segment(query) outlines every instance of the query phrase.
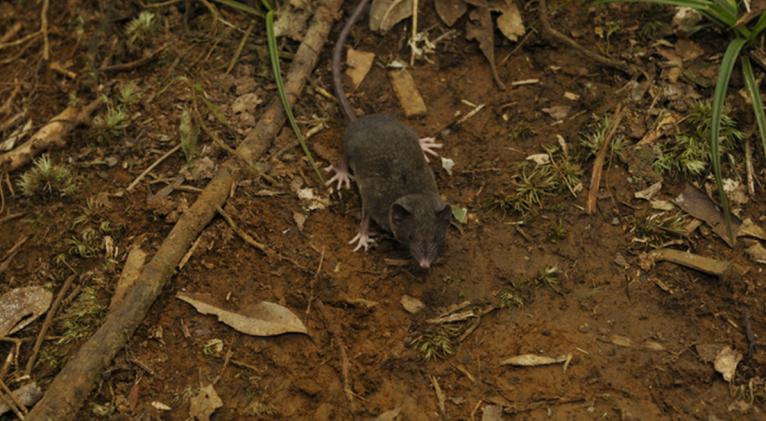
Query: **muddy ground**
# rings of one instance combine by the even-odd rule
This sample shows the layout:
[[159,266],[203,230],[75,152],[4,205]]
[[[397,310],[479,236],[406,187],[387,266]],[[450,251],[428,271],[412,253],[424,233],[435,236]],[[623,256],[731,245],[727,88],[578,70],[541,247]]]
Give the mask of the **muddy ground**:
[[[668,112],[684,119],[698,100],[709,98],[727,36],[708,27],[687,38],[672,28],[673,9],[641,5],[591,6],[580,0],[550,4],[554,26],[590,49],[641,66],[652,80],[604,67],[541,35],[536,2],[518,2],[527,34],[513,42],[494,31],[497,71],[506,88],[499,88],[476,42],[465,39],[466,14],[428,57],[409,69],[429,110],[423,117],[406,119],[421,136],[436,136],[445,146],[439,153],[455,162],[451,175],[434,159],[431,163],[444,198],[467,211],[466,221],[452,224],[444,256],[427,272],[401,262],[407,253],[385,237],[369,253],[353,252],[347,243],[356,233],[361,202],[356,191],[331,194],[319,188],[290,128],[284,128],[260,166],[272,181],[245,176],[225,206],[240,228],[284,257],[270,259],[241,239],[220,216],[205,229],[186,264],[174,275],[140,327],[87,400],[77,419],[189,419],[191,399],[202,385],[213,384],[223,403],[211,419],[369,419],[399,407],[401,420],[476,419],[500,405],[509,419],[764,419],[766,363],[762,335],[766,322],[763,266],[747,256],[745,239],[730,247],[705,224],[690,232],[648,228],[658,210],[633,195],[660,180],[664,183],[654,199],[670,201],[692,183],[705,191],[710,169],[696,176],[677,171],[653,172],[634,147]],[[229,154],[203,133],[192,165],[180,150],[162,162],[130,192],[125,187],[178,142],[181,113],[191,105],[191,91],[178,75],[200,83],[208,99],[228,121],[228,128],[202,106],[208,124],[229,146],[236,146],[277,92],[268,61],[263,20],[214,3],[225,24],[212,25],[210,10],[201,3],[186,12],[181,1],[144,9],[139,2],[70,1],[50,3],[50,60],[73,74],[52,70],[41,57],[42,43],[36,40],[0,49],[0,104],[20,86],[0,122],[20,113],[37,129],[77,98],[84,103],[104,94],[128,116],[123,124],[81,126],[50,154],[51,161],[71,169],[77,189],[66,195],[42,192],[25,197],[19,183],[30,164],[3,177],[3,216],[24,213],[0,223],[0,258],[8,261],[0,291],[38,284],[56,293],[70,273],[78,275],[39,353],[31,377],[44,389],[104,316],[130,247],[141,247],[151,255],[213,171]],[[368,30],[365,20],[352,30],[350,45],[376,54],[378,60],[350,100],[360,113],[387,112],[405,119],[384,65],[397,57],[408,60],[409,19],[382,35]],[[329,43],[294,111],[322,167],[337,159],[345,121],[331,98]],[[241,334],[175,297],[182,290],[236,312],[264,300],[287,306],[305,323],[309,333],[260,338]],[[754,149],[755,193],[736,206],[739,216],[764,226],[766,167],[750,106],[741,94],[743,80],[735,73],[729,98],[731,115]],[[512,198],[521,175],[536,171],[526,157],[558,148],[552,155],[573,164],[573,192],[562,184],[541,193],[541,202],[527,207]],[[623,148],[607,154],[596,213],[588,216],[584,209],[594,158],[583,144],[622,103],[626,103],[617,135]],[[642,254],[663,245],[734,263],[734,274],[720,278],[665,262],[641,269]],[[0,29],[23,24],[15,40],[37,30],[40,11],[35,1],[0,3]],[[3,380],[12,388],[24,382],[23,369],[41,325],[40,319],[13,336],[24,339],[18,359],[3,370]],[[158,25],[144,41],[131,43],[124,29],[143,9],[153,12]],[[713,358],[726,345],[743,356],[730,383],[714,367]],[[449,32],[430,1],[420,2],[420,24],[433,38]],[[724,176],[746,183],[743,140],[724,158]],[[508,358],[523,354],[570,357],[566,362],[532,368],[500,364]],[[454,323],[432,324],[427,321],[464,302],[475,316]],[[345,390],[336,331],[349,360],[349,381],[357,411],[352,414]],[[130,62],[165,44],[156,58],[124,71],[98,71],[111,64]],[[295,194],[296,186],[308,187],[326,201],[316,209]],[[299,43],[284,36],[279,42],[285,70]],[[139,100],[119,103],[120,89],[132,80],[140,90]],[[419,299],[426,307],[413,315],[400,304],[404,295]],[[226,71],[250,22],[253,30],[232,70]],[[687,226],[693,219],[675,208],[662,214],[680,218],[674,226]],[[30,237],[9,260],[6,252],[23,237]],[[459,125],[455,122],[483,103],[484,107]],[[3,357],[16,351],[12,343],[1,344]],[[673,142],[672,131],[661,134],[657,142]],[[0,141],[19,128],[19,124],[6,128]]]

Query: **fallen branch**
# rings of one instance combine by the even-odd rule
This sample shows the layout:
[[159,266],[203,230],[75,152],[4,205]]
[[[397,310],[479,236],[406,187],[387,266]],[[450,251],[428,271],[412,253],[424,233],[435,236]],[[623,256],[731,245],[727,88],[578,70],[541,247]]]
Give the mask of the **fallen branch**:
[[[181,217],[160,246],[153,258],[144,267],[136,283],[127,293],[121,304],[112,310],[106,317],[102,325],[68,362],[50,385],[46,394],[28,415],[27,420],[46,421],[50,419],[69,420],[73,418],[91,391],[103,372],[133,334],[168,281],[173,275],[180,261],[199,234],[217,213],[217,207],[223,205],[239,175],[239,166],[236,158],[229,158],[219,168],[216,174],[195,202]],[[287,96],[291,105],[295,103],[315,66],[335,19],[339,14],[340,0],[327,0],[316,10],[313,22],[295,56],[287,76],[286,86]],[[265,153],[285,121],[285,115],[280,101],[276,98],[262,115],[257,125],[246,137],[236,150],[249,161],[254,161]]]
[[29,140],[20,146],[10,151],[0,155],[0,174],[4,171],[13,171],[30,162],[36,155],[53,147],[63,147],[66,143],[65,139],[76,126],[89,122],[93,113],[103,104],[103,98],[98,98],[82,108],[68,107],[36,132]]

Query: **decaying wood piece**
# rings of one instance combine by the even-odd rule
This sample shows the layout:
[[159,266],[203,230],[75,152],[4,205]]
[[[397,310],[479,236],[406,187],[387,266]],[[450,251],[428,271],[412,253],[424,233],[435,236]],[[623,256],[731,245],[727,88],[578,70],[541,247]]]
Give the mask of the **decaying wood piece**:
[[28,163],[37,155],[53,147],[63,147],[66,143],[66,138],[75,127],[81,124],[89,122],[91,116],[103,103],[103,98],[98,98],[82,108],[68,107],[36,132],[29,140],[12,150],[0,155],[0,172],[7,171],[11,172]]
[[[136,283],[127,293],[121,304],[108,313],[103,324],[67,363],[51,384],[42,400],[35,406],[26,419],[34,421],[61,420],[72,420],[95,384],[114,357],[132,335],[147,313],[191,245],[205,226],[210,222],[217,212],[216,208],[224,204],[239,173],[238,158],[230,158],[220,166],[216,174],[195,202],[179,219],[154,256],[144,267]],[[296,54],[288,72],[285,85],[289,104],[294,104],[316,64],[335,18],[339,16],[339,10],[342,0],[326,0],[316,11],[313,22]],[[279,98],[275,99],[261,117],[257,125],[237,148],[238,155],[252,162],[262,155],[271,145],[273,139],[286,120]]]

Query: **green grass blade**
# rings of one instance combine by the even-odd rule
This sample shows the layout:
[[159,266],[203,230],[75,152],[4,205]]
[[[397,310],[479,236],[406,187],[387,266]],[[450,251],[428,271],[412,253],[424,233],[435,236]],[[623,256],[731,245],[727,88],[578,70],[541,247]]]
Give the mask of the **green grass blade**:
[[745,54],[740,58],[742,66],[742,70],[748,92],[753,106],[753,110],[756,118],[759,134],[763,148],[764,156],[766,156],[766,115],[764,112],[764,105],[760,94],[758,85],[756,83],[752,67],[749,58]]
[[730,42],[724,54],[719,71],[718,78],[713,99],[711,122],[711,127],[710,150],[716,184],[719,194],[721,205],[723,208],[728,234],[732,243],[736,240],[733,234],[731,213],[726,195],[723,186],[722,179],[720,149],[719,145],[720,137],[721,118],[729,83],[735,62],[741,50],[746,43],[746,39],[741,38],[737,38]]
[[279,96],[290,125],[296,136],[303,151],[316,175],[320,185],[324,186],[324,179],[308,147],[300,129],[298,126],[287,98],[284,85],[281,74],[276,38],[274,30],[274,12],[267,0],[263,0],[264,5],[269,9],[266,15],[267,41],[272,70],[276,83]]
[[766,12],[762,12],[760,18],[752,29],[749,41],[751,41],[766,29]]

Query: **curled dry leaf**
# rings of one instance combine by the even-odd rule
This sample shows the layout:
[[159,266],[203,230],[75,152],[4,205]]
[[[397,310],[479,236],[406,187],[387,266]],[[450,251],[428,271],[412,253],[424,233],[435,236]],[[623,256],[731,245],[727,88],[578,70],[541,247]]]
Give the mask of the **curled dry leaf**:
[[22,329],[48,310],[53,297],[52,293],[39,286],[32,286],[13,289],[0,297],[0,336],[9,336]]
[[501,89],[506,89],[498,75],[495,64],[494,47],[494,31],[491,13],[488,7],[479,6],[469,13],[469,20],[466,24],[466,38],[469,40],[476,40],[479,44],[479,48],[487,59],[490,65],[492,73],[496,83]]
[[457,20],[464,15],[467,10],[467,3],[463,0],[435,0],[435,9],[440,17],[448,27],[452,27]]
[[715,359],[714,366],[715,370],[722,374],[725,381],[730,382],[733,378],[738,364],[742,359],[743,355],[739,352],[734,350],[730,347],[726,346],[718,353]]
[[373,0],[370,9],[369,26],[370,30],[385,33],[398,23],[412,15],[412,0]]
[[200,388],[198,394],[190,398],[190,407],[189,412],[191,418],[201,421],[208,421],[214,412],[224,404],[211,383],[209,385]]
[[186,293],[178,293],[177,297],[193,306],[199,313],[216,315],[219,321],[228,325],[238,331],[252,336],[272,336],[287,333],[308,333],[305,325],[288,309],[280,305],[268,302],[262,302],[249,309],[245,315],[229,311],[193,298]]

